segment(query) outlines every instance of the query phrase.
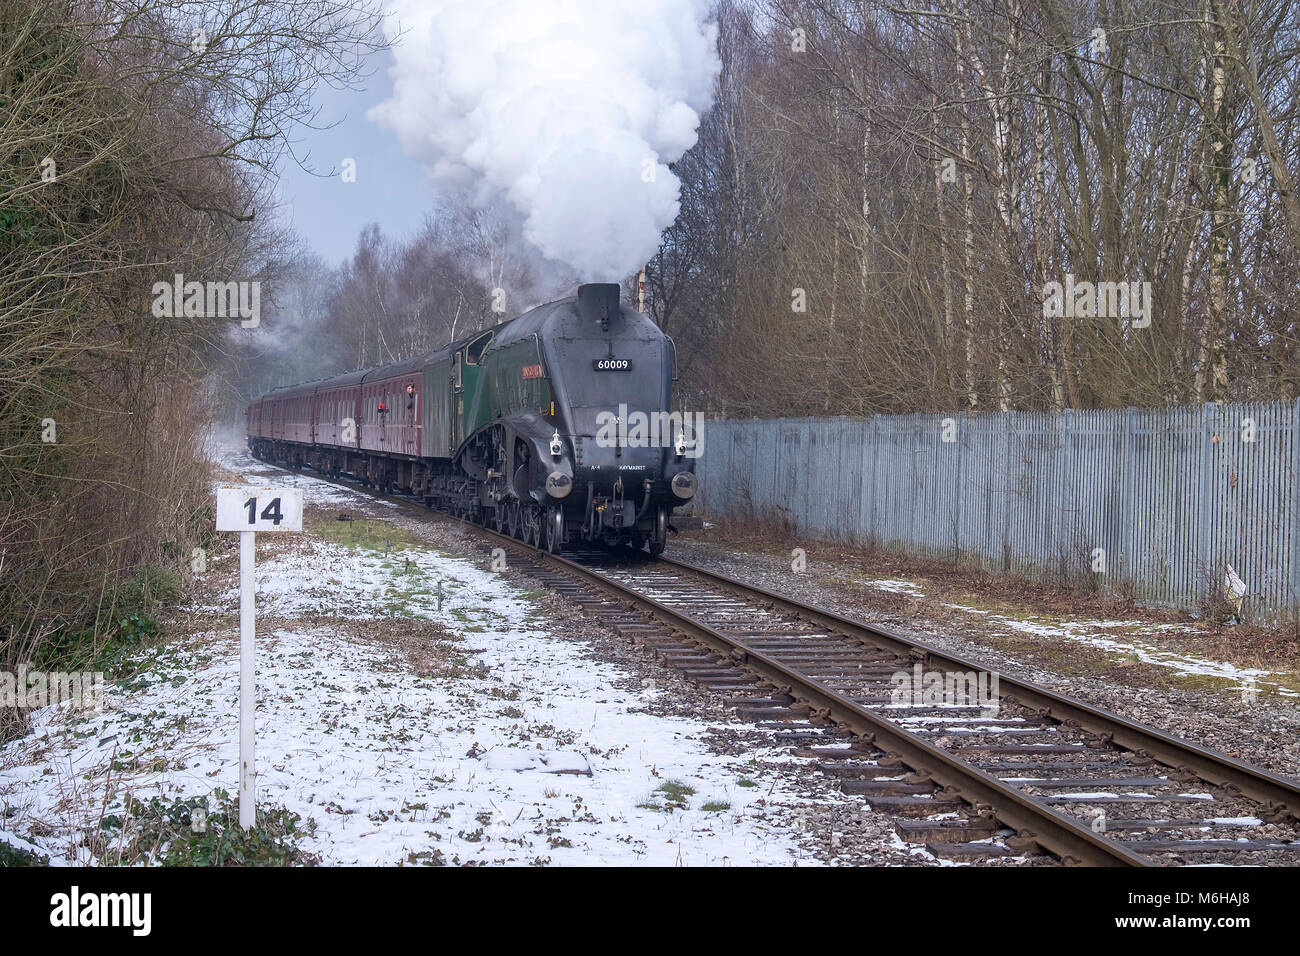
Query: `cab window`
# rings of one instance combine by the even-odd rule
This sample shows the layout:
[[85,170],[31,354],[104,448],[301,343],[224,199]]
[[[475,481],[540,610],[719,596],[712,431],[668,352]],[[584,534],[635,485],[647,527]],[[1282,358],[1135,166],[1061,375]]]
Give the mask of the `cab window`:
[[477,365],[481,357],[483,352],[493,339],[495,333],[492,331],[488,331],[474,340],[465,348],[466,362],[471,365]]

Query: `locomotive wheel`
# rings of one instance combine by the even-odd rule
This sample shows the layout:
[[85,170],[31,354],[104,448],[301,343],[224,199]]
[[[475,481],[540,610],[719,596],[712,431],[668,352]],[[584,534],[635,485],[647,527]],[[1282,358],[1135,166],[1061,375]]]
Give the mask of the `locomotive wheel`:
[[506,533],[506,529],[505,504],[499,502],[494,509],[492,522],[494,530],[502,534]]
[[545,511],[541,531],[541,548],[553,554],[559,554],[562,548],[564,527],[562,510],[557,506],[552,506]]
[[549,509],[545,509],[540,512],[539,525],[539,536],[538,546],[541,550],[550,552],[551,548],[550,515]]
[[661,507],[657,510],[654,530],[649,540],[649,551],[652,557],[659,557],[666,548],[667,524],[667,507]]

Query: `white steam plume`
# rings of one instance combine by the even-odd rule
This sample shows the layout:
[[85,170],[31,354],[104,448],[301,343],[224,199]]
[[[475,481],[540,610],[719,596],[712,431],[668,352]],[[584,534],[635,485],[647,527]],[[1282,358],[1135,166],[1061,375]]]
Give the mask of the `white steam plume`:
[[393,96],[372,110],[370,117],[394,131],[408,153],[428,168],[436,181],[468,191],[484,203],[503,197],[519,216],[525,238],[547,258],[571,266],[583,280],[617,281],[640,267],[657,251],[661,233],[678,215],[680,183],[667,167],[696,142],[699,114],[711,105],[717,71],[716,26],[708,21],[709,0],[395,0],[395,24],[408,31],[394,49]]

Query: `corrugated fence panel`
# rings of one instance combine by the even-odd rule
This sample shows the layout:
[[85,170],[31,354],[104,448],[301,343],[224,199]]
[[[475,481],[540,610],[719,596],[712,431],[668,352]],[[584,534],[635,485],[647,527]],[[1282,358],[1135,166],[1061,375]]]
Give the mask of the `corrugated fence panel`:
[[1266,614],[1300,607],[1300,409],[1300,401],[1169,409],[884,416],[865,419],[710,421],[705,428],[697,508],[705,513],[734,518],[779,517],[809,537],[906,549],[1039,576],[1073,576],[1102,572],[1105,586],[1126,585],[1142,600],[1191,607],[1221,589],[1229,564],[1247,585],[1249,609]]

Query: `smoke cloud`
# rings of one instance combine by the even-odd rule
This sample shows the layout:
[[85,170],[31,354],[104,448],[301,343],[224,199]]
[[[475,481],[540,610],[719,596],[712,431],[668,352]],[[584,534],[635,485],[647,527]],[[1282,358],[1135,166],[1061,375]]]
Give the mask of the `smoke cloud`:
[[570,267],[584,280],[617,281],[639,268],[657,251],[661,234],[678,215],[680,182],[667,167],[695,143],[700,115],[712,102],[717,73],[716,26],[708,21],[708,0],[396,0],[390,28],[408,31],[394,48],[393,95],[369,115],[397,135],[405,151],[428,169],[436,181],[489,204],[503,199],[518,216],[524,237],[546,258]]

